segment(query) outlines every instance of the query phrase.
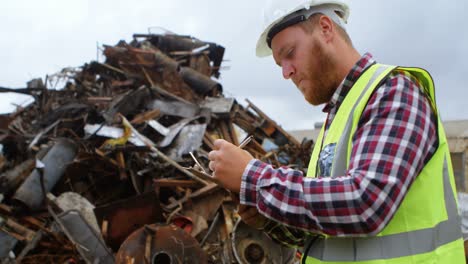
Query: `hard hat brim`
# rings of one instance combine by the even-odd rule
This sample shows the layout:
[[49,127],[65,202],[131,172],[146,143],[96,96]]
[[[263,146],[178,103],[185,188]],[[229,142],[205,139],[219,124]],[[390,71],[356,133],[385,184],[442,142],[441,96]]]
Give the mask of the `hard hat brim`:
[[[264,30],[257,41],[256,50],[256,57],[266,57],[272,55],[272,51],[268,44],[267,40],[270,30],[277,24],[283,20],[286,16],[294,13],[304,8],[304,6],[299,6],[292,10],[286,15],[278,18],[269,24]],[[349,9],[348,5],[340,1],[327,1],[331,5],[338,6],[343,12],[343,17],[340,18],[346,23],[349,15]],[[313,8],[316,6],[312,6],[309,8]],[[318,11],[314,13],[321,13]]]
[[261,35],[257,42],[256,49],[256,56],[259,57],[266,57],[272,55],[272,51],[270,47],[268,47],[267,40],[267,34],[270,28],[269,27],[268,31],[264,31]]

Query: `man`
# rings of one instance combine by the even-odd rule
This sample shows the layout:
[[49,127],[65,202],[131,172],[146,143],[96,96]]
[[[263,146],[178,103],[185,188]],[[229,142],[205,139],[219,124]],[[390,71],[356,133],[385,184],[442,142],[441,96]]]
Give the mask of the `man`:
[[267,25],[257,44],[257,55],[266,56],[272,54],[275,61],[282,69],[284,78],[292,80],[311,105],[325,104],[324,110],[328,115],[313,151],[306,178],[301,172],[286,168],[276,168],[252,158],[250,154],[223,140],[217,140],[213,151],[209,154],[211,171],[222,185],[240,195],[239,214],[246,223],[263,230],[272,238],[282,244],[303,248],[305,263],[465,263],[459,218],[456,207],[454,178],[446,138],[435,106],[433,82],[429,74],[423,69],[398,67],[378,64],[368,52],[361,56],[354,48],[345,30],[349,9],[343,1],[310,0],[303,3],[296,1],[277,1],[266,15]]

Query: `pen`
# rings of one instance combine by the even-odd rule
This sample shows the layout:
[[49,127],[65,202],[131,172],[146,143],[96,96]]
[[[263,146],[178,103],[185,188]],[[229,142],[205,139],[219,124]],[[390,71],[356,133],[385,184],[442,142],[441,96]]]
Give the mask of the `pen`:
[[252,134],[251,136],[250,136],[246,138],[239,144],[239,148],[241,148],[241,149],[245,147],[249,142],[250,144],[250,142],[253,138]]

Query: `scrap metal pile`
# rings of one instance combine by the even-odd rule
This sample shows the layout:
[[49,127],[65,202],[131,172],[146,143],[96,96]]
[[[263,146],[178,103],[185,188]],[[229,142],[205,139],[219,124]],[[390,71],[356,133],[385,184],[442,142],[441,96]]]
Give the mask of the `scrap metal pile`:
[[[28,94],[34,97],[33,103],[10,114],[0,116],[0,263],[290,263],[294,259],[296,251],[280,247],[262,233],[243,224],[236,212],[237,205],[230,193],[210,180],[207,155],[217,138],[223,138],[237,145],[248,136],[254,137],[244,148],[256,158],[278,166],[286,165],[299,169],[307,167],[312,141],[299,142],[286,132],[250,101],[244,107],[235,100],[224,96],[222,85],[212,78],[219,78],[225,48],[214,43],[206,42],[187,36],[169,35],[135,34],[131,42],[120,41],[116,46],[103,46],[105,62],[94,61],[77,68],[66,68],[57,74],[30,81],[25,89],[0,88],[0,92],[12,92]],[[60,89],[50,89],[50,84],[64,83]]]

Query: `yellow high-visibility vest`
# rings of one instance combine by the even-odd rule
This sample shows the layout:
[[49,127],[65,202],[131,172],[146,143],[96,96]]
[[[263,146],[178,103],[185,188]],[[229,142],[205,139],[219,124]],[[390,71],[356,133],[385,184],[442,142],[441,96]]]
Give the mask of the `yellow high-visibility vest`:
[[378,64],[374,64],[362,74],[346,96],[331,124],[325,139],[323,139],[324,127],[323,126],[312,153],[307,174],[308,177],[316,177],[316,170],[319,154],[324,146],[336,143],[335,152],[331,167],[331,177],[344,175],[349,164],[352,146],[352,139],[363,111],[373,92],[385,78],[394,70],[400,70],[408,72],[418,79],[438,118],[437,129],[439,144],[433,156],[415,179],[394,216],[383,230],[375,236],[355,237],[341,237],[327,236],[319,237],[304,254],[305,262],[310,263],[385,263],[399,264],[406,263],[445,263],[450,264],[465,263],[460,221],[457,209],[456,190],[449,150],[445,133],[435,107],[434,85],[431,77],[427,71],[419,68],[407,68]]

